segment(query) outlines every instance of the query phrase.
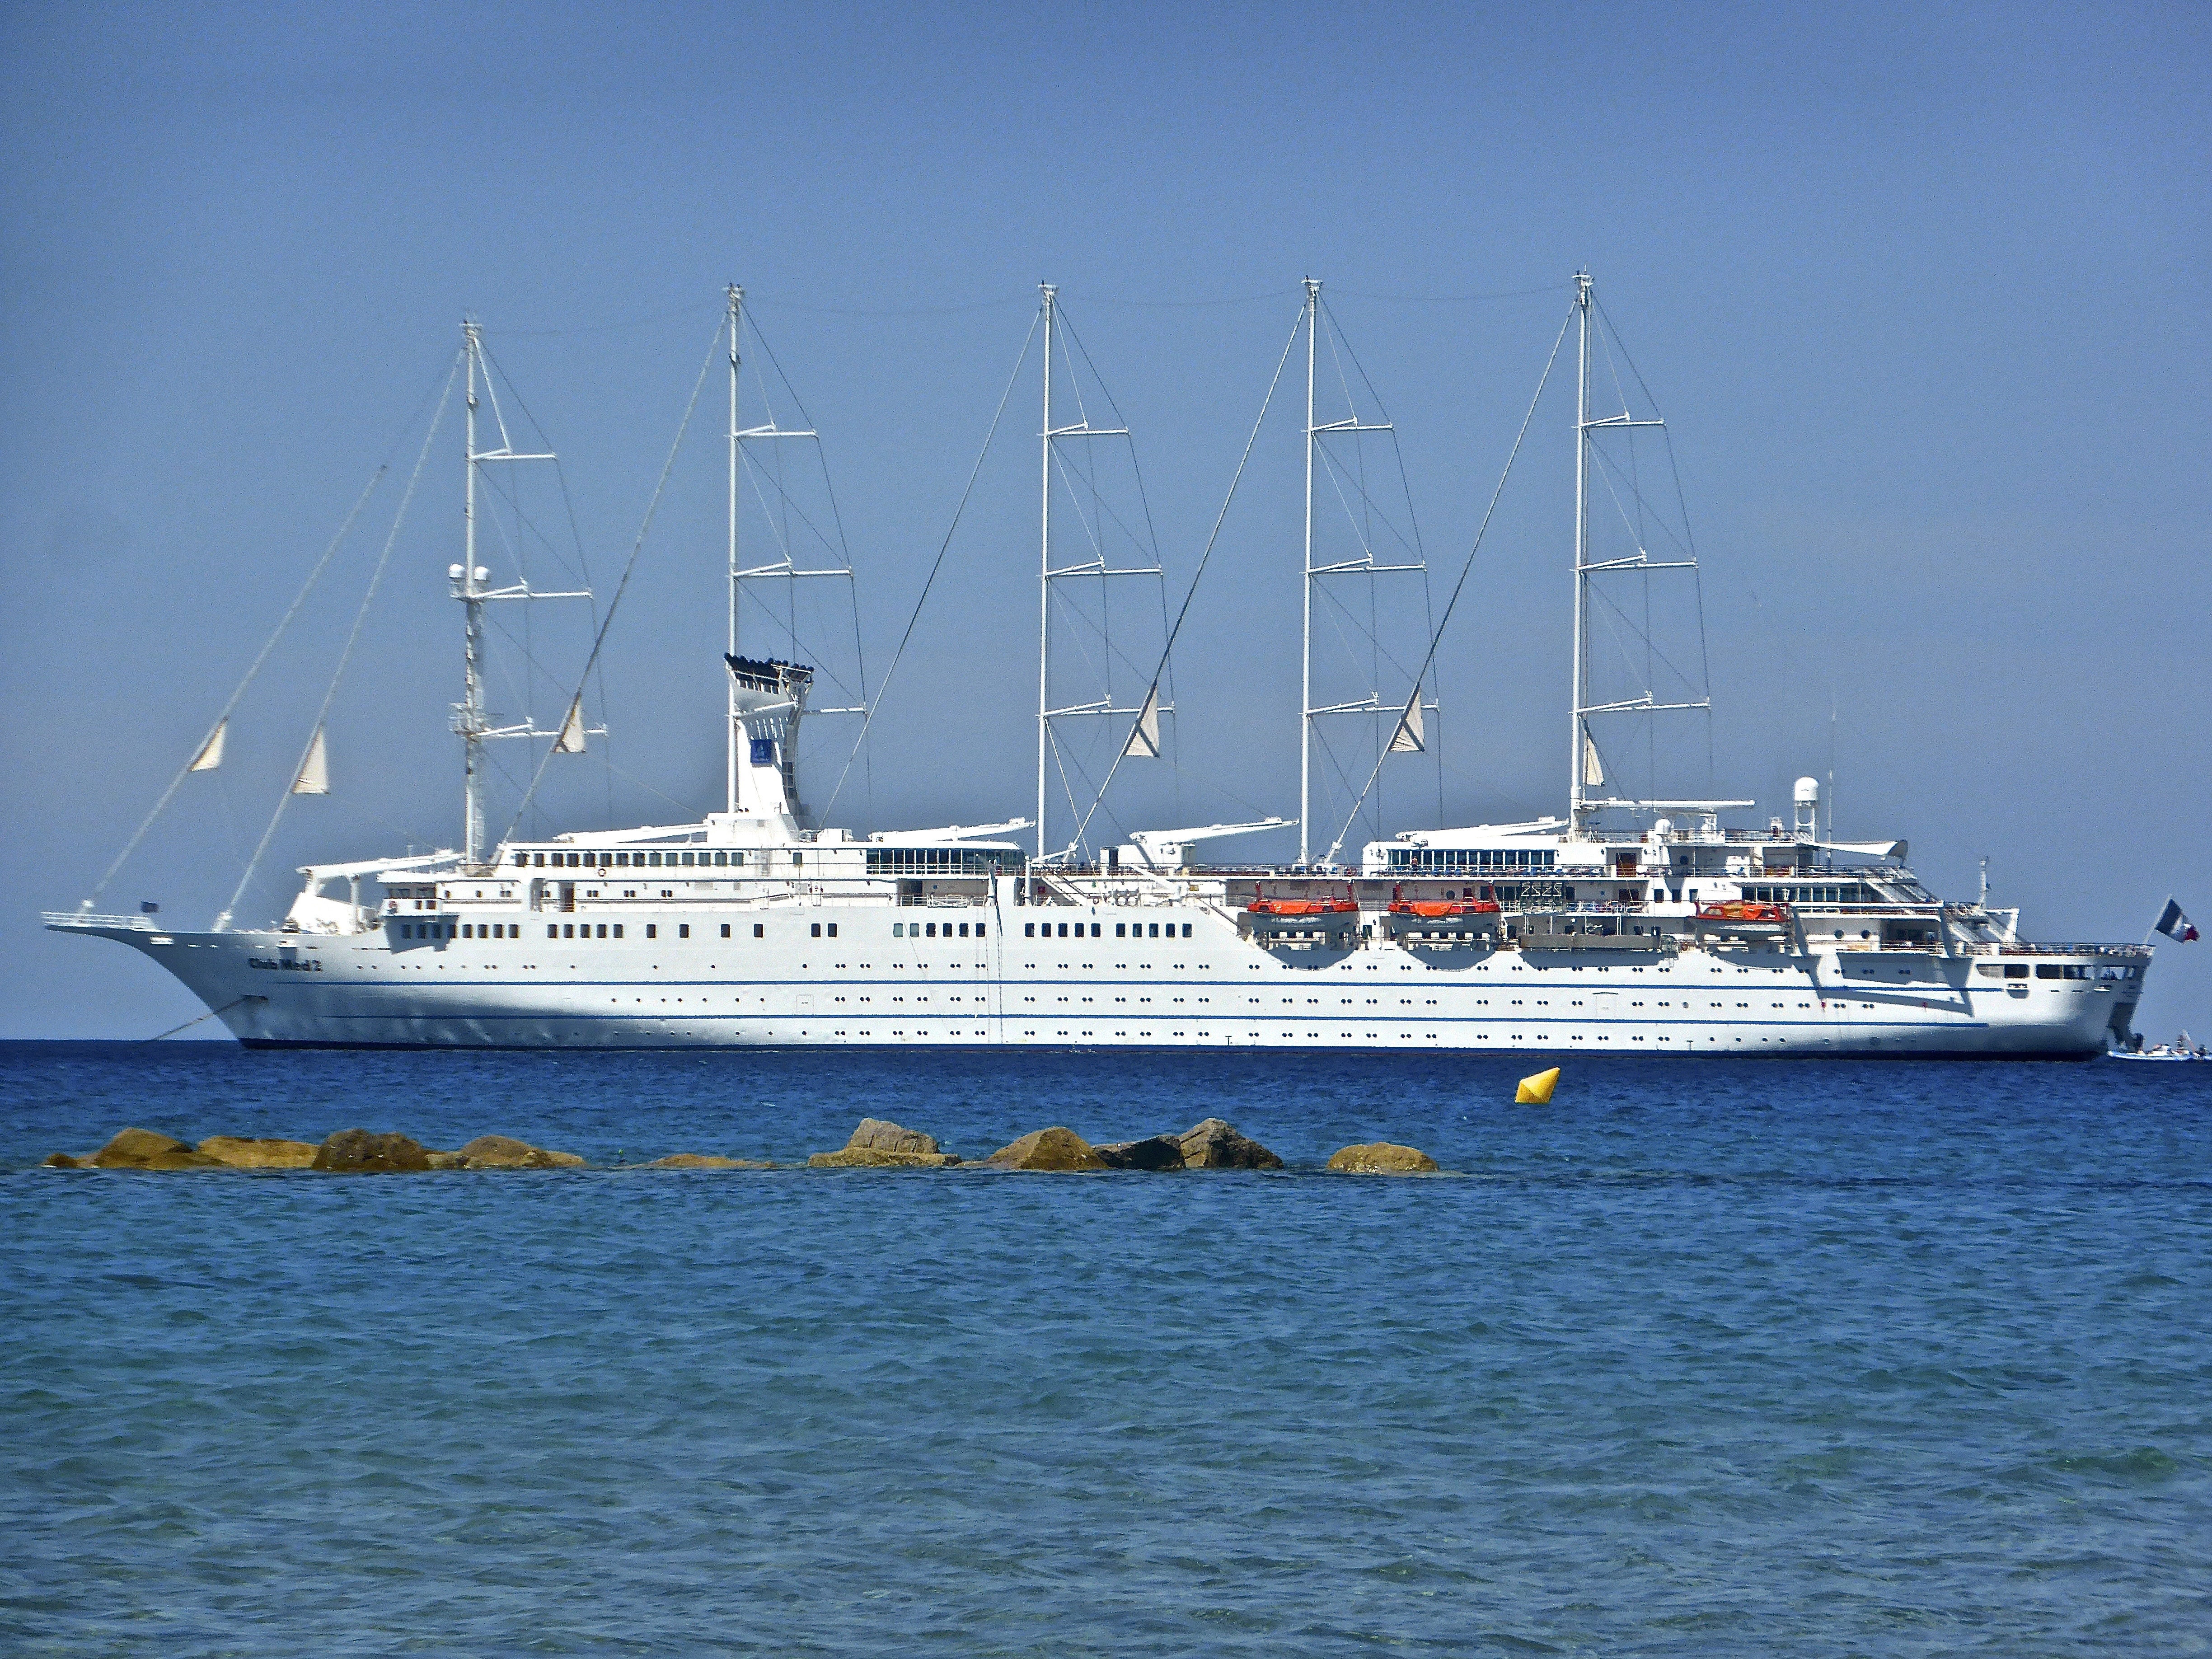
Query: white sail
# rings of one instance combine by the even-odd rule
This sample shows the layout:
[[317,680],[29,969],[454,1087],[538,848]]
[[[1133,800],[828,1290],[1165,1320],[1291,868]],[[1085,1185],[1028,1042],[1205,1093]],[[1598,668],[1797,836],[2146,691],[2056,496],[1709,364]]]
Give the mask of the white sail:
[[1593,739],[1585,732],[1583,750],[1583,782],[1585,787],[1601,787],[1606,781],[1602,765]]
[[1417,683],[1388,747],[1389,753],[1422,752],[1426,749],[1419,686]]
[[222,720],[186,769],[191,772],[212,771],[218,769],[222,762],[226,739],[228,721],[227,717]]
[[554,746],[555,752],[573,754],[586,752],[586,727],[580,710],[580,693],[571,705]]
[[296,795],[322,795],[330,793],[326,752],[324,729],[319,725],[314,733],[306,756],[290,787],[290,793]]
[[1136,723],[1122,750],[1123,757],[1158,758],[1161,753],[1158,708],[1158,688],[1155,684],[1148,692]]

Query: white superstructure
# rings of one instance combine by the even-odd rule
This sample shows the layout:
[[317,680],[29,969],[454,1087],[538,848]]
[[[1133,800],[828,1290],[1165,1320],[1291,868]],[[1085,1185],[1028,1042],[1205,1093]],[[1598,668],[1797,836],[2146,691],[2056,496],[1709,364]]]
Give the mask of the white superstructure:
[[[2017,913],[1937,900],[1905,866],[1904,842],[1840,842],[1821,833],[1817,781],[1799,781],[1792,823],[1730,830],[1723,815],[1752,803],[1608,797],[1592,717],[1690,706],[1653,697],[1593,701],[1583,649],[1589,576],[1637,562],[1592,560],[1585,450],[1600,422],[1589,414],[1589,287],[1579,277],[1575,654],[1568,813],[1532,823],[1410,831],[1364,845],[1357,865],[1236,866],[1198,861],[1207,846],[1284,820],[1141,831],[1091,861],[1046,855],[1041,820],[860,836],[805,823],[790,757],[815,676],[805,665],[738,653],[736,493],[740,439],[793,434],[738,426],[737,290],[731,293],[731,626],[726,808],[695,823],[483,844],[478,744],[504,734],[484,714],[477,663],[484,601],[526,595],[489,588],[471,547],[452,576],[469,622],[460,726],[469,763],[462,849],[411,860],[315,866],[281,925],[182,932],[149,916],[50,912],[49,927],[125,942],[173,972],[246,1045],[623,1047],[896,1044],[1795,1054],[2089,1056],[2128,1036],[2151,952],[2139,945],[2031,944],[2017,936]],[[1054,719],[1080,713],[1132,721],[1125,754],[1158,753],[1158,682],[1139,701],[1056,707],[1043,666],[1057,567],[1047,518],[1040,659],[1040,820]],[[1417,673],[1391,748],[1419,744],[1423,690]],[[1054,441],[1109,434],[1054,424],[1048,383],[1043,432],[1048,495]],[[556,746],[582,744],[580,698],[571,703]],[[1317,715],[1309,636],[1302,744]],[[532,458],[477,448],[471,423],[470,471],[485,462]],[[1309,333],[1309,502],[1315,422]],[[1317,564],[1308,529],[1308,612]]]

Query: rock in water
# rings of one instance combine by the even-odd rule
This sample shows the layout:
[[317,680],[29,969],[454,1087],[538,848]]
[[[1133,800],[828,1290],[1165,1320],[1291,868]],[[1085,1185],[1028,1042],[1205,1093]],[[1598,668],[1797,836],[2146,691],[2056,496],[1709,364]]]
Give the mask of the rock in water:
[[167,1136],[138,1127],[126,1127],[82,1165],[101,1169],[126,1169],[162,1170],[222,1167],[216,1159],[202,1155],[186,1144]]
[[409,1137],[397,1133],[372,1133],[362,1127],[334,1133],[319,1148],[311,1167],[318,1170],[352,1173],[425,1172],[432,1167],[426,1149]]
[[90,1167],[88,1164],[66,1153],[56,1152],[49,1155],[43,1162],[43,1167],[66,1170],[77,1170]]
[[680,1153],[657,1159],[641,1166],[647,1169],[721,1170],[764,1170],[777,1167],[771,1162],[748,1160],[714,1155]]
[[1218,1118],[1207,1118],[1178,1138],[1186,1169],[1226,1168],[1262,1170],[1284,1168],[1282,1158],[1261,1145],[1239,1133],[1231,1125]]
[[862,1119],[844,1148],[836,1152],[813,1154],[808,1160],[810,1167],[945,1167],[961,1162],[957,1156],[942,1153],[934,1138],[887,1121],[867,1118]]
[[906,1128],[893,1122],[870,1117],[862,1119],[848,1141],[847,1150],[867,1148],[883,1151],[932,1154],[940,1152],[939,1143],[931,1135]]
[[1005,1170],[1078,1171],[1103,1170],[1110,1167],[1095,1149],[1072,1131],[1062,1127],[1053,1127],[1028,1133],[981,1162],[981,1167]]
[[1140,1140],[1097,1146],[1094,1150],[1110,1169],[1152,1171],[1179,1170],[1185,1167],[1181,1141],[1175,1137],[1158,1136]]
[[1437,1172],[1439,1167],[1432,1158],[1416,1148],[1386,1141],[1345,1146],[1332,1155],[1327,1166],[1333,1171],[1376,1174],[1409,1174]]
[[228,1167],[245,1169],[311,1169],[319,1149],[314,1144],[289,1139],[268,1138],[252,1139],[216,1136],[201,1141],[198,1152]]
[[477,1137],[460,1149],[459,1167],[469,1170],[573,1168],[581,1166],[586,1161],[579,1155],[539,1148],[511,1137],[493,1134]]

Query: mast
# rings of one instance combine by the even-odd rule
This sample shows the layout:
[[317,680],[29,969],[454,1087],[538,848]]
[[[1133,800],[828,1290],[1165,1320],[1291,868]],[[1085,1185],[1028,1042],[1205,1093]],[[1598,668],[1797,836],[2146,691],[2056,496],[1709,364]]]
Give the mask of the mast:
[[1314,453],[1316,438],[1315,408],[1318,295],[1322,285],[1318,279],[1306,278],[1305,282],[1308,343],[1305,410],[1304,578],[1302,584],[1302,676],[1300,750],[1300,793],[1298,863],[1302,866],[1309,862],[1310,803],[1310,747],[1315,712],[1312,703],[1312,602],[1316,574],[1313,563]]
[[477,445],[477,383],[481,348],[477,325],[472,318],[464,322],[467,368],[465,436],[465,471],[464,562],[458,574],[460,598],[465,606],[465,686],[456,724],[465,744],[465,811],[463,862],[471,866],[480,862],[483,834],[482,787],[484,758],[483,744],[486,724],[483,704],[482,665],[483,611],[481,577],[476,554],[477,466],[481,464]]
[[1585,708],[1588,690],[1585,652],[1588,545],[1587,463],[1589,428],[1588,415],[1589,331],[1592,283],[1587,270],[1576,273],[1576,305],[1578,329],[1576,421],[1572,680],[1571,701],[1570,833],[1579,834],[1583,819],[1583,783],[1588,734]]
[[1041,426],[1040,609],[1040,642],[1038,659],[1038,715],[1036,841],[1038,859],[1045,857],[1048,750],[1049,730],[1048,672],[1051,587],[1050,516],[1052,450],[1054,433],[1052,413],[1052,374],[1055,284],[1040,283],[1042,313],[1042,418]]
[[[726,325],[729,336],[727,502],[727,551],[728,591],[726,651],[732,659],[738,654],[740,585],[738,531],[739,453],[738,387],[740,360],[739,337],[743,289],[732,283],[726,289]],[[726,678],[726,811],[734,814],[738,809],[738,748],[740,724],[736,681]]]

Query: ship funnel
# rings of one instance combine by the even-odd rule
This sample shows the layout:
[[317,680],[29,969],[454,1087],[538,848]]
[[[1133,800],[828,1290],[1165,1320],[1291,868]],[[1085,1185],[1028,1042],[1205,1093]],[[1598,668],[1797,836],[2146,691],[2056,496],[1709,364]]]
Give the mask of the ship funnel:
[[771,817],[780,811],[795,819],[804,815],[798,794],[794,758],[799,723],[805,712],[813,674],[811,668],[777,659],[757,660],[729,654],[725,659],[732,676],[732,715],[739,726],[738,810]]

